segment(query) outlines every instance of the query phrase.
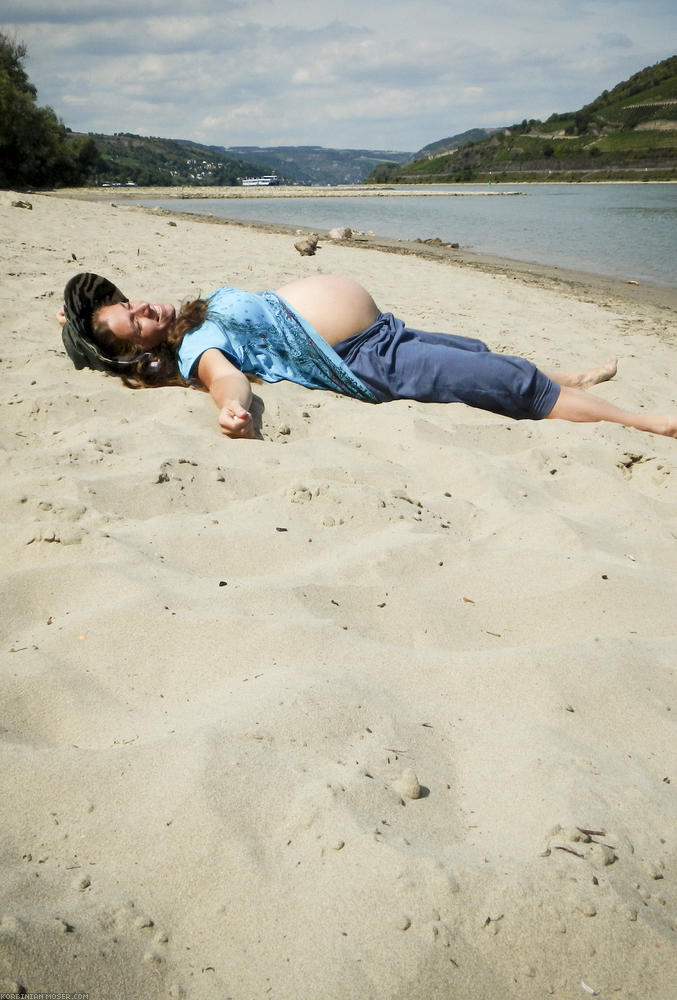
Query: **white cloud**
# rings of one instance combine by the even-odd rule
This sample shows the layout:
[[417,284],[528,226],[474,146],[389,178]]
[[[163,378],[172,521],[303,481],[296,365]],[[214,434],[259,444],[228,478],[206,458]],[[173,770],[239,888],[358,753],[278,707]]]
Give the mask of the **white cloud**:
[[118,0],[5,0],[3,31],[16,33],[29,47],[27,70],[42,103],[50,105],[75,131],[125,131],[186,138],[223,145],[313,144],[414,150],[439,138],[479,125],[500,125],[579,107],[646,65],[672,54],[666,43],[677,36],[677,14],[672,0],[500,0],[419,0],[415,5],[406,0],[290,0],[278,5],[269,0],[191,0],[190,6],[171,0]]

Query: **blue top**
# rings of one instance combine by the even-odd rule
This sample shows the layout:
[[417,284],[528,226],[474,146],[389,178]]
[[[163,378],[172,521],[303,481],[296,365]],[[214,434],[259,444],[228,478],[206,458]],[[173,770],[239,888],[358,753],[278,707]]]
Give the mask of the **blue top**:
[[326,341],[280,297],[270,290],[256,294],[224,286],[208,298],[208,310],[203,323],[185,335],[177,353],[180,374],[188,381],[195,378],[197,362],[206,349],[215,348],[220,350],[232,364],[242,371],[256,375],[268,382],[288,380],[313,389],[328,389],[366,401],[377,402],[377,397],[350,369]]

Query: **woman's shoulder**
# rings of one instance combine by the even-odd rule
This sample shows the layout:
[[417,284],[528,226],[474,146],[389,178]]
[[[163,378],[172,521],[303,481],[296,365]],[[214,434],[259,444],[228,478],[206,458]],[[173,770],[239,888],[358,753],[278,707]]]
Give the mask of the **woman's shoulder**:
[[256,296],[256,293],[234,286],[225,285],[216,289],[211,295],[207,296],[208,301],[225,296],[230,297],[244,296],[242,297]]

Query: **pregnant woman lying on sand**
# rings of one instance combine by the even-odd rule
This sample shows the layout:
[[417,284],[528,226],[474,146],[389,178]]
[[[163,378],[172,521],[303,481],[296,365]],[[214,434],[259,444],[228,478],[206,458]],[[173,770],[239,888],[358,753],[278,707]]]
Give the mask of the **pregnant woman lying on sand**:
[[219,410],[221,432],[232,438],[253,438],[254,428],[249,408],[252,396],[248,374],[272,382],[285,379],[310,388],[332,390],[372,403],[404,398],[426,402],[459,402],[516,419],[560,419],[579,422],[607,421],[677,438],[677,417],[628,412],[583,391],[615,375],[615,362],[578,374],[546,375],[526,359],[493,353],[480,341],[458,336],[413,330],[389,313],[381,313],[370,294],[358,283],[342,277],[314,276],[300,279],[275,290],[255,294],[224,286],[208,298],[185,303],[177,316],[174,306],[129,299],[106,278],[86,272],[72,278],[65,288],[63,308],[57,314],[67,352],[78,369],[88,367],[121,377],[131,387],[190,384],[207,388]]

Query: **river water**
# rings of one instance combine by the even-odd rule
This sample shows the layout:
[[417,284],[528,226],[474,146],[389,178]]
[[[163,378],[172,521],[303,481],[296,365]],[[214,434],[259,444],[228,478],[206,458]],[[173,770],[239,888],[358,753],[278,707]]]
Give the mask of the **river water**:
[[[462,249],[528,262],[566,268],[619,279],[677,288],[677,184],[562,184],[487,186],[474,185],[407,188],[417,194],[404,197],[384,196],[283,198],[195,199],[140,202],[147,206],[160,206],[170,211],[212,215],[229,219],[289,224],[321,230],[342,226],[390,238],[413,239],[437,238],[460,244]],[[428,197],[425,190],[448,193],[475,191],[520,191],[524,197]]]

